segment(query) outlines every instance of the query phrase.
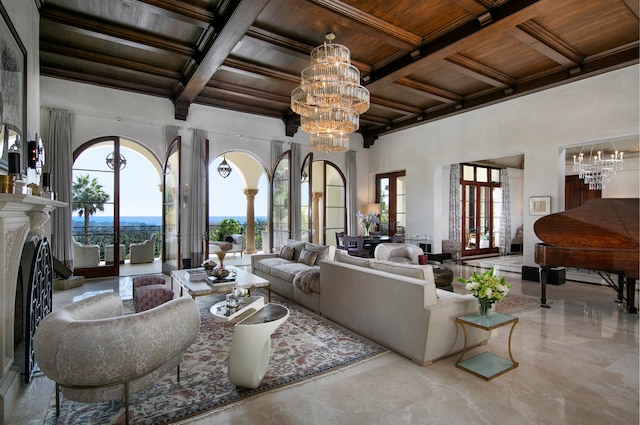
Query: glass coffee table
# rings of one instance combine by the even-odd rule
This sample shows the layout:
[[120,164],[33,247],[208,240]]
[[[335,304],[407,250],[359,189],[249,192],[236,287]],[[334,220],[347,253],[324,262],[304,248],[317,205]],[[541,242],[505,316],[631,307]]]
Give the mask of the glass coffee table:
[[250,315],[255,313],[260,310],[265,306],[264,299],[262,296],[252,296],[248,297],[239,297],[237,300],[237,304],[234,308],[227,305],[227,300],[223,300],[213,305],[210,309],[211,314],[218,320],[223,321],[231,321],[235,319],[239,319],[241,320]]
[[[479,312],[462,316],[456,318],[456,323],[461,325],[464,335],[464,344],[462,352],[456,364],[457,367],[485,380],[489,381],[518,367],[518,363],[513,357],[511,350],[511,340],[514,329],[520,318],[505,314],[490,311],[488,316],[481,316]],[[508,342],[508,347],[509,359],[497,355],[489,352],[484,352],[463,361],[467,346],[467,333],[466,326],[474,327],[488,331],[507,325],[511,325]]]
[[193,298],[206,295],[226,293],[230,292],[233,288],[238,287],[249,290],[257,288],[266,288],[268,291],[268,301],[271,302],[271,295],[270,282],[267,280],[240,269],[229,267],[226,268],[236,270],[235,280],[231,281],[226,280],[219,283],[208,279],[206,277],[194,279],[193,277],[189,279],[190,270],[197,270],[195,269],[172,270],[171,275],[171,284],[173,290],[173,283],[176,282],[180,287],[180,296],[183,296],[183,291],[185,291]]

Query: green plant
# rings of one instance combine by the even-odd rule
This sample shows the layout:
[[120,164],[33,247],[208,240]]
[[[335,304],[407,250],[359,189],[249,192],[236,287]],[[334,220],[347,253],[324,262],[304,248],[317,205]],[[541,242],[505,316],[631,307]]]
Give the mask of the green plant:
[[242,227],[238,221],[232,218],[222,219],[217,229],[216,236],[215,240],[219,241],[223,241],[225,237],[235,234],[242,234]]

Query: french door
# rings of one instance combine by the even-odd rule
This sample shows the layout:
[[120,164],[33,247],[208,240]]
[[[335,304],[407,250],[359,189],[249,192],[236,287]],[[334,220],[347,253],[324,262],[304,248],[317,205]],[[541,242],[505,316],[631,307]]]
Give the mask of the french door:
[[181,268],[181,242],[180,221],[181,193],[180,189],[181,185],[181,138],[178,136],[171,144],[167,152],[163,170],[163,225],[162,272],[168,274],[173,270],[177,270]]
[[499,252],[499,227],[501,210],[500,206],[501,198],[501,189],[499,181],[499,169],[474,165],[462,164],[462,179],[461,177],[463,214],[462,219],[463,239],[462,256],[482,255],[492,253]]
[[[397,233],[405,233],[407,216],[406,211],[406,178],[405,171],[388,173],[376,175],[376,203],[380,204],[380,212],[381,210],[380,223],[382,234],[392,236]],[[363,211],[365,215],[369,211]]]

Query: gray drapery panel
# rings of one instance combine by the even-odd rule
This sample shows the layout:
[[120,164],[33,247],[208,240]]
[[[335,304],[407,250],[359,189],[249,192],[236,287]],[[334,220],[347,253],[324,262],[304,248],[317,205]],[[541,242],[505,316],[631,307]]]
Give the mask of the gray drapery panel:
[[462,224],[461,199],[460,170],[459,164],[452,164],[450,170],[449,208],[449,239],[462,243],[462,235],[461,228]]
[[510,192],[508,170],[506,169],[501,169],[500,176],[500,182],[502,194],[502,207],[499,230],[499,250],[501,255],[509,255],[511,252],[511,211]]
[[179,133],[179,127],[171,125],[165,125],[164,128],[165,151],[164,153],[168,152],[168,150],[172,142],[178,137]]
[[[57,199],[68,204],[68,208],[56,208],[51,214],[51,243],[53,255],[67,267],[73,268],[73,253],[71,221],[73,212],[72,203],[72,162],[73,158],[71,134],[72,126],[72,112],[50,108],[47,134],[44,140],[46,155],[44,170],[51,173],[51,185],[52,191],[57,193]],[[55,172],[51,171],[55,166]]]
[[273,172],[275,168],[277,160],[282,154],[284,150],[284,142],[275,140],[274,139],[271,143],[271,158],[270,171]]
[[347,227],[345,230],[348,235],[352,235],[357,234],[357,222],[356,211],[358,211],[357,202],[357,178],[356,155],[356,151],[346,151],[346,164],[347,186],[346,200],[347,202]]
[[208,219],[205,215],[207,195],[205,192],[206,169],[208,162],[205,145],[207,134],[205,130],[193,129],[192,145],[191,174],[188,196],[190,251],[190,255],[192,267],[198,267],[204,259],[204,243]]
[[297,240],[301,240],[301,176],[302,175],[301,170],[302,165],[300,144],[295,143],[291,143],[291,177],[292,181],[291,186],[290,200],[291,208],[291,229],[292,239]]

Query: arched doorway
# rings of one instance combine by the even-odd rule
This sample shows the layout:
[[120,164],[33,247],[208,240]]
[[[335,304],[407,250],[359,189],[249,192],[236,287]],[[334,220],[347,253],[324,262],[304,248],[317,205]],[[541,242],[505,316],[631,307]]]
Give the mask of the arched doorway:
[[[225,233],[240,231],[244,236],[241,249],[243,253],[254,253],[260,251],[268,251],[268,243],[266,239],[268,222],[269,188],[269,172],[263,161],[249,151],[226,151],[213,158],[209,166],[209,204],[208,235],[209,241],[208,252],[211,257],[212,251],[211,243],[229,236]],[[231,168],[231,172],[225,177],[217,170],[224,159]],[[236,230],[224,230],[219,226],[223,221],[227,223],[232,221],[232,225],[226,228]],[[240,226],[235,228],[235,222]]]
[[[109,136],[90,140],[75,150],[72,172],[72,194],[73,198],[72,233],[74,241],[74,268],[85,277],[114,276],[121,274],[140,274],[160,271],[161,267],[159,262],[160,250],[159,238],[161,230],[162,186],[160,163],[156,156],[144,146],[133,140],[116,136]],[[131,244],[141,244],[147,241],[146,245],[134,248],[134,258],[131,262]]]

